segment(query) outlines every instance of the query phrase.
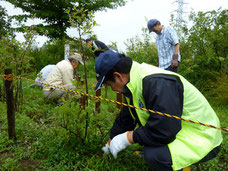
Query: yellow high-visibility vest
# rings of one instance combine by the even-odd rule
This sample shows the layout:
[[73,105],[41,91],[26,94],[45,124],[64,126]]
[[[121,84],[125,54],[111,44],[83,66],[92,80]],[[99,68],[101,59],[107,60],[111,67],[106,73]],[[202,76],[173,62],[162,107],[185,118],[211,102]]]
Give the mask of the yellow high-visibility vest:
[[[149,75],[154,74],[162,74],[175,76],[177,78],[182,82],[184,91],[183,98],[183,109],[182,118],[188,119],[220,127],[220,123],[218,118],[216,114],[208,102],[202,94],[190,83],[186,79],[180,75],[176,73],[164,70],[144,63],[140,64],[134,61],[130,73],[130,81],[127,85],[132,94],[132,99],[134,107],[135,106],[146,108],[144,99],[142,93],[142,86],[143,78]],[[221,131],[216,129],[192,123],[181,120],[182,128],[178,133],[175,140],[167,145],[170,151],[172,160],[172,166],[173,170],[178,170],[191,165],[199,161],[209,153],[213,149],[221,144],[222,140],[222,136]],[[138,109],[135,109],[140,122],[144,127],[149,117],[149,112]],[[133,119],[135,119],[130,109],[129,109]],[[126,98],[128,103],[129,105],[129,100],[130,99]]]

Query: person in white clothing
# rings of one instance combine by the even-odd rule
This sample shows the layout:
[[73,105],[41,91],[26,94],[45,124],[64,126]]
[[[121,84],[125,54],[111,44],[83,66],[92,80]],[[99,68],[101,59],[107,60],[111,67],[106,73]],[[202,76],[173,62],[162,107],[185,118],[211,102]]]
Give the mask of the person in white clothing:
[[[36,77],[35,81],[43,83],[46,79],[49,73],[54,69],[55,65],[53,64],[49,64],[51,65],[48,65],[41,69],[41,70],[37,75],[37,79]],[[38,83],[35,83],[36,86],[42,87],[42,84]]]
[[[75,53],[68,58],[57,63],[53,70],[50,73],[47,77],[44,83],[50,85],[54,85],[60,87],[64,87],[70,89],[75,90],[76,88],[72,83],[74,75],[74,71],[78,68],[79,64],[80,64],[84,65],[81,55],[77,53]],[[56,100],[67,95],[67,92],[64,90],[57,88],[45,85],[43,85],[43,90],[45,98],[49,99],[50,100]]]

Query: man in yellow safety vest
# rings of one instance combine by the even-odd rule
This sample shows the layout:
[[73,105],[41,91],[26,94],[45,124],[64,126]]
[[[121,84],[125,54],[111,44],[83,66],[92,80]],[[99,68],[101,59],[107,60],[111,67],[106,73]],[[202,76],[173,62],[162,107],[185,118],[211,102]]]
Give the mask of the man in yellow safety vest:
[[[171,118],[135,108],[131,108],[124,106],[115,121],[111,129],[109,142],[101,149],[106,153],[111,152],[116,159],[118,153],[133,143],[137,143],[144,146],[144,158],[153,169],[162,171],[179,170],[198,162],[203,162],[212,159],[218,154],[222,140],[221,131],[216,129],[207,127],[189,122],[182,121],[177,119]],[[99,55],[95,63],[95,68],[98,82],[95,88],[95,92],[103,84],[110,86],[113,91],[121,92],[125,95],[127,104],[139,107],[170,114],[180,117],[220,127],[220,123],[218,117],[205,98],[195,87],[179,74],[150,65],[144,63],[140,64],[134,61],[130,58],[110,50],[108,50]]]

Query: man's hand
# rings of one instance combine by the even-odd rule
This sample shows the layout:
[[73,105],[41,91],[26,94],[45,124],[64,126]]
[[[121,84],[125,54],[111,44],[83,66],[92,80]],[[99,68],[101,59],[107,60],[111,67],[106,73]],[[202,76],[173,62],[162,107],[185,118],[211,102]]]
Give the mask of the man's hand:
[[101,150],[105,153],[103,154],[107,154],[106,155],[110,153],[110,149],[109,151],[111,139],[109,139],[109,140],[105,146],[101,148],[103,149]]
[[123,150],[128,146],[131,145],[131,144],[128,139],[128,132],[126,132],[121,134],[120,134],[114,137],[111,142],[110,145],[109,150],[110,148],[110,151],[114,157],[115,158],[117,158],[118,151],[119,152]]
[[178,67],[178,54],[175,54],[171,57],[173,57],[172,64],[171,62],[171,67],[174,68],[174,69]]
[[108,155],[110,152],[109,150],[110,146],[109,147],[108,143],[103,147],[102,148],[102,152],[103,150],[104,154]]

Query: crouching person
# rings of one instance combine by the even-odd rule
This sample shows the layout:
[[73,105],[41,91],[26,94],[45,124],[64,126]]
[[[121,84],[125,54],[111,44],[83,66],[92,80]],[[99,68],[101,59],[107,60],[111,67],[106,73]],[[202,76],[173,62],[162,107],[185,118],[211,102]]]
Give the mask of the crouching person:
[[[48,65],[43,68],[41,70],[37,75],[37,78],[34,80],[36,81],[35,85],[41,87],[41,89],[43,85],[41,83],[45,83],[44,82],[46,79],[49,73],[54,69],[55,65]],[[39,81],[40,83],[38,83]]]
[[[144,158],[153,169],[163,171],[179,170],[198,162],[203,162],[212,159],[218,154],[222,140],[221,131],[216,129],[164,116],[135,108],[130,108],[124,106],[116,119],[110,132],[110,141],[101,149],[107,154],[110,152],[116,158],[118,153],[126,148],[133,143],[137,143],[144,146]],[[198,121],[203,123],[220,127],[220,122],[214,111],[205,98],[195,87],[179,74],[161,69],[157,67],[143,63],[141,65],[130,58],[109,50],[100,54],[95,63],[95,68],[98,82],[95,91],[103,84],[110,86],[113,91],[121,92],[125,95],[127,104],[139,107],[170,114],[183,118]]]
[[75,90],[76,88],[72,83],[74,75],[74,73],[80,64],[84,65],[81,55],[77,53],[75,53],[72,55],[67,59],[61,61],[57,63],[53,70],[49,73],[44,83],[47,84],[49,84],[47,85],[43,85],[43,91],[45,98],[49,99],[50,100],[56,100],[62,97],[64,97],[70,92],[67,92],[64,90],[57,88],[49,86],[47,86],[50,85],[54,85],[58,87],[66,87],[64,88]]

